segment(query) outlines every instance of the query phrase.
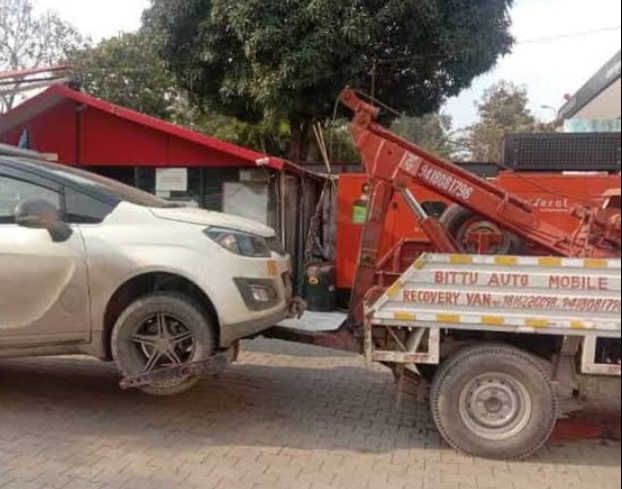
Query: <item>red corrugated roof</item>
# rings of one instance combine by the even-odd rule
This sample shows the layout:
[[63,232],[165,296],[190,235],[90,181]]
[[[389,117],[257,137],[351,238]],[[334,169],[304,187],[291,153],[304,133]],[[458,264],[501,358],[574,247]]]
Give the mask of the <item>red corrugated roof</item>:
[[24,123],[35,116],[66,100],[71,100],[126,120],[193,143],[243,159],[254,165],[259,161],[264,160],[269,168],[280,170],[284,168],[285,162],[281,159],[265,155],[243,147],[207,136],[196,132],[96,98],[81,92],[76,91],[62,85],[55,85],[18,106],[9,112],[0,116],[0,135]]

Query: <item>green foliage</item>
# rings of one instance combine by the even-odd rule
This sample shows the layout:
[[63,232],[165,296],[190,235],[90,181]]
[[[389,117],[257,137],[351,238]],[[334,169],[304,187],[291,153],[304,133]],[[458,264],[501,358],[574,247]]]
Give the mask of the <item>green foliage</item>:
[[180,96],[173,108],[171,121],[177,124],[213,137],[261,152],[275,156],[283,156],[287,154],[290,135],[289,127],[286,123],[269,120],[252,123],[244,122],[234,117],[227,116],[195,106],[189,103],[186,97]]
[[167,120],[172,119],[180,95],[175,86],[174,76],[166,69],[163,61],[158,57],[154,38],[143,32],[123,34],[104,40],[97,45],[75,53],[72,58],[72,63],[78,74],[84,90],[93,95],[120,105],[149,115]]
[[181,125],[217,138],[277,156],[286,154],[290,135],[287,125],[263,121],[251,124],[232,117],[221,115],[204,107],[199,108],[190,104],[185,95],[176,85],[175,78],[158,56],[156,51],[157,37],[146,28],[136,33],[128,33],[106,39],[94,46],[73,53],[71,61],[76,70],[84,90],[90,94],[126,108]]
[[254,122],[265,119],[289,121],[292,137],[292,158],[301,159],[310,150],[308,124],[329,121],[339,92],[347,85],[364,88],[374,85],[377,98],[409,115],[422,115],[436,110],[449,97],[456,95],[470,84],[473,78],[493,67],[499,55],[509,53],[513,40],[509,33],[511,0],[152,0],[152,5],[145,15],[145,24],[162,39],[162,55],[182,86],[190,92],[193,102],[248,122]]
[[324,138],[331,162],[337,164],[349,164],[360,163],[361,159],[360,154],[356,148],[348,129],[348,122],[344,119],[339,119],[328,125],[324,131]]
[[391,130],[400,136],[414,143],[423,149],[445,159],[451,159],[456,149],[455,145],[451,142],[452,122],[451,117],[445,114],[428,114],[421,118],[403,117],[397,120],[393,125]]
[[158,41],[157,34],[146,28],[136,33],[123,34],[105,40],[95,46],[73,53],[72,62],[86,92],[121,106],[172,122],[226,141],[278,156],[287,154],[290,135],[288,124],[267,119],[255,123],[243,122],[233,117],[222,115],[205,107],[200,108],[189,103],[184,92],[177,87],[174,76],[158,56],[156,48]]
[[529,100],[526,89],[506,81],[502,81],[487,90],[478,105],[479,122],[467,128],[466,135],[462,138],[462,142],[472,160],[488,162],[500,162],[502,157],[502,140],[507,134],[521,133],[550,132],[555,129],[553,125],[544,123],[536,119],[528,107]]
[[[83,39],[73,27],[53,13],[46,13],[39,15],[34,12],[31,0],[0,0],[0,72],[7,71],[14,71],[32,68],[51,67],[60,64],[65,60],[68,53],[76,49],[83,43]],[[0,89],[0,113],[13,107],[16,101],[16,96],[12,93],[3,93]]]
[[287,155],[290,132],[288,124],[276,121],[266,120],[253,124],[241,121],[235,118],[230,117],[225,119],[225,124],[215,124],[214,118],[209,123],[210,128],[203,130],[214,137],[232,142],[239,145],[251,148],[264,153],[277,156],[283,156]]

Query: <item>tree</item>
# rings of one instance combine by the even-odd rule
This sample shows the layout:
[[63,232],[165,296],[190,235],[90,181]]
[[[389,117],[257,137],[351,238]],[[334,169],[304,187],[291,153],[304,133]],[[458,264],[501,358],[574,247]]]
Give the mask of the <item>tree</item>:
[[266,120],[255,123],[244,122],[236,118],[210,113],[199,117],[196,127],[203,132],[213,137],[220,139],[267,154],[282,157],[288,153],[289,127],[286,123],[276,120]]
[[445,114],[437,114],[436,113],[426,115],[420,118],[407,117],[403,117],[397,120],[391,128],[393,132],[406,139],[414,143],[423,149],[445,159],[451,159],[455,152],[456,148],[454,144],[451,140],[452,120],[450,116]]
[[473,78],[493,67],[498,57],[509,52],[513,42],[509,29],[509,8],[514,0],[239,0],[154,0],[145,15],[145,23],[162,37],[161,54],[183,87],[191,94],[193,103],[251,122],[269,118],[288,121],[291,129],[291,159],[303,161],[312,123],[330,121],[337,96],[346,85],[362,88],[373,86],[375,96],[409,115],[422,115],[436,110],[449,97],[456,95],[470,84]]
[[207,135],[276,156],[286,156],[289,150],[290,128],[287,121],[272,118],[249,122],[230,116],[220,114],[206,106],[197,106],[190,103],[184,91],[178,87],[174,76],[157,54],[158,34],[146,27],[135,33],[128,33],[106,39],[95,46],[82,49],[72,55],[71,63],[79,77],[83,90],[90,94],[124,107],[184,126]]
[[462,139],[463,146],[467,149],[470,159],[475,161],[492,162],[502,162],[502,141],[505,135],[517,133],[549,132],[555,129],[552,125],[538,121],[528,107],[529,101],[527,91],[524,87],[520,87],[506,81],[501,81],[486,90],[482,99],[477,105],[479,122],[467,128],[466,134]]
[[189,104],[186,94],[177,85],[174,76],[157,54],[158,36],[152,31],[144,27],[138,33],[125,33],[104,40],[97,45],[74,53],[71,60],[80,80],[82,89],[95,96],[136,111],[181,125],[217,138],[275,155],[282,155],[287,151],[288,128],[272,121],[263,121],[252,124],[219,114],[205,107],[199,107]]
[[86,92],[121,106],[159,118],[167,120],[172,119],[179,96],[179,92],[176,88],[174,78],[157,54],[155,40],[145,32],[121,34],[104,40],[94,47],[89,47],[74,54],[72,58],[72,64],[78,73],[82,87]]
[[[14,71],[30,68],[49,67],[62,63],[68,53],[79,47],[83,41],[76,29],[53,13],[34,14],[32,0],[0,0],[0,71]],[[11,110],[16,100],[16,94],[0,88],[0,112]],[[19,87],[19,79],[14,86]]]

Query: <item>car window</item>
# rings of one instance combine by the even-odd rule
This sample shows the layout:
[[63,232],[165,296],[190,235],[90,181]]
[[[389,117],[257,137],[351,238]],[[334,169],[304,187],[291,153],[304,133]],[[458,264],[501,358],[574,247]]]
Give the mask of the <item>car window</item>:
[[46,200],[58,209],[61,209],[61,199],[59,193],[41,186],[21,180],[3,176],[0,176],[0,223],[14,223],[14,212],[17,205],[24,201],[33,199]]
[[178,207],[168,202],[153,195],[135,188],[93,173],[70,167],[56,164],[38,163],[38,165],[66,180],[72,182],[85,189],[91,188],[111,196],[119,200],[145,207],[163,208],[174,207]]
[[65,206],[66,212],[65,219],[68,223],[75,224],[97,224],[102,222],[113,210],[114,206],[93,198],[70,188],[65,188]]

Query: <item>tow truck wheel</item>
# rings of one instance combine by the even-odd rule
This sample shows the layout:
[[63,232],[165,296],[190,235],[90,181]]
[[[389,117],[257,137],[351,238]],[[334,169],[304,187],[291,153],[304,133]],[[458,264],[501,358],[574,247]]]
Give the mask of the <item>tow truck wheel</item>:
[[[121,374],[127,377],[154,372],[160,369],[202,360],[213,354],[215,345],[212,327],[206,314],[188,299],[182,296],[168,293],[158,293],[140,299],[130,305],[121,315],[114,328],[111,345],[114,359]],[[139,388],[144,392],[151,395],[164,396],[179,394],[191,388],[200,380],[200,375],[181,377],[173,377],[169,380],[156,382]]]
[[524,459],[535,453],[547,442],[557,423],[559,409],[557,396],[549,375],[536,358],[521,350],[503,345],[479,345],[462,350],[445,361],[435,376],[430,393],[431,408],[434,421],[442,436],[453,448],[468,455],[493,459]]
[[525,250],[522,241],[514,234],[501,228],[496,224],[485,219],[458,205],[452,205],[443,215],[440,220],[441,224],[460,246],[462,252],[471,254],[492,255],[520,255]]

